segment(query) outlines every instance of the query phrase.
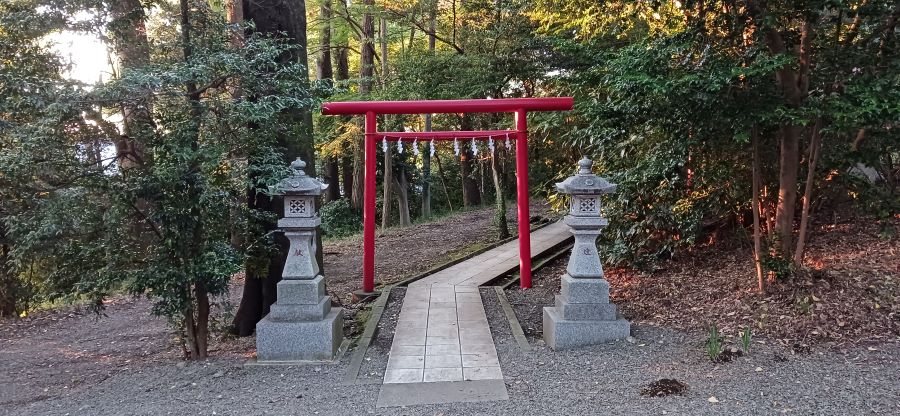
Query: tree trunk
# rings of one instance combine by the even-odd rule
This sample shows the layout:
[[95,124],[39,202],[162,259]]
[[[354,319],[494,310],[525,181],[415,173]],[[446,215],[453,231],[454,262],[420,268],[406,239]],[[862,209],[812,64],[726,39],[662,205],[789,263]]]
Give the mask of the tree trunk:
[[[320,18],[322,22],[320,28],[319,41],[320,54],[317,60],[317,79],[329,85],[333,85],[333,68],[331,54],[331,21],[332,13],[330,0],[322,0],[320,7]],[[338,160],[336,156],[327,156],[325,162],[325,179],[329,186],[324,195],[325,202],[335,201],[340,198],[340,186]]]
[[244,17],[243,0],[229,0],[226,5],[226,15],[228,23],[232,26],[232,33],[231,42],[233,47],[241,47],[244,43],[244,36],[243,29],[240,25],[244,22]]
[[206,359],[208,352],[209,324],[210,304],[208,292],[202,282],[196,282],[194,291],[197,304],[196,339],[198,355],[195,359]]
[[[780,256],[788,259],[792,252],[793,226],[796,206],[799,157],[800,126],[790,123],[784,123],[780,129],[779,188],[775,222],[776,231],[780,244]],[[776,85],[787,105],[798,109],[803,103],[808,90],[812,34],[810,21],[804,21],[801,27],[800,46],[797,57],[798,67],[786,66],[776,71]],[[788,52],[781,33],[771,27],[766,34],[766,39],[770,52],[774,54],[784,54]]]
[[[342,156],[340,159],[341,181],[343,192],[343,197],[352,201],[354,179],[353,160],[353,156]],[[349,59],[348,52],[349,48],[345,45],[340,45],[335,48],[334,58],[335,78],[338,81],[346,81],[350,78],[349,71]],[[347,123],[351,120],[349,116],[341,116],[342,122]],[[353,152],[353,149],[343,149],[347,152]]]
[[[241,337],[253,335],[256,323],[267,314],[271,305],[277,300],[277,284],[281,279],[283,269],[289,247],[289,243],[283,234],[275,233],[271,243],[277,247],[276,253],[270,254],[262,248],[268,244],[264,241],[266,235],[271,235],[275,228],[275,223],[257,224],[261,227],[253,239],[253,247],[260,247],[262,251],[247,253],[249,259],[245,264],[245,276],[241,300],[232,322],[232,333]],[[274,212],[277,217],[283,216],[283,205],[280,198],[271,198],[264,194],[248,189],[248,202],[252,208],[264,212]]]
[[[374,58],[375,54],[374,43],[374,36],[375,32],[373,12],[374,0],[364,0],[363,4],[365,8],[362,25],[360,63],[359,95],[364,97],[371,93],[372,89],[372,80],[374,72]],[[364,138],[360,140],[354,153],[354,173],[352,203],[353,207],[358,210],[362,210],[364,202],[363,200],[365,171],[363,166],[365,157],[364,150]]]
[[317,79],[329,82],[333,79],[333,72],[331,52],[331,31],[332,5],[331,0],[320,0],[320,16],[321,24],[319,32],[319,41],[320,53],[317,62]]
[[442,167],[442,164],[438,153],[436,151],[435,156],[435,160],[437,163],[439,176],[441,181],[442,187],[444,191],[445,195],[450,211],[453,211],[453,207],[452,202],[446,183],[446,176]]
[[820,117],[816,119],[811,136],[808,160],[808,167],[804,193],[802,201],[801,217],[796,247],[793,258],[794,265],[799,269],[802,265],[807,235],[810,207],[815,176],[815,171],[821,148],[821,137],[822,119]]
[[757,279],[757,285],[759,293],[765,293],[766,289],[765,280],[761,262],[762,254],[761,240],[760,219],[760,203],[759,198],[761,178],[759,154],[758,131],[754,128],[752,134],[752,195],[751,208],[753,219],[753,230],[754,262]]
[[[429,146],[423,154],[422,163],[422,200],[421,215],[425,220],[430,219],[432,215],[431,200],[431,155]],[[434,55],[436,44],[435,32],[436,24],[437,2],[435,1],[429,5],[428,18],[429,22],[428,45],[429,54]],[[425,131],[428,132],[432,131],[432,114],[425,114]],[[412,49],[412,41],[410,46]]]
[[[460,141],[460,155],[459,159],[460,167],[463,198],[463,205],[466,207],[476,206],[481,204],[481,196],[478,181],[475,175],[475,157],[468,143]],[[467,114],[462,116],[461,123],[461,130],[473,130],[472,119],[470,115]]]
[[[431,160],[430,143],[426,141],[426,146],[422,154],[422,196],[421,215],[425,220],[430,219],[432,215],[431,204]],[[432,114],[425,114],[425,131],[427,132],[432,131]]]
[[474,156],[471,149],[461,149],[459,162],[462,182],[463,200],[463,205],[467,207],[477,206],[481,204],[481,197],[477,181],[475,177],[474,164]]
[[248,269],[246,273],[242,290],[241,300],[232,322],[232,333],[240,337],[250,336],[254,333],[256,324],[263,318],[263,280],[256,272],[251,274]]
[[384,153],[384,168],[383,191],[383,203],[381,227],[385,230],[390,224],[392,197],[393,170],[392,157],[393,146],[389,143]]
[[197,342],[196,324],[193,311],[195,311],[193,307],[183,310],[184,328],[185,339],[183,340],[182,347],[186,354],[186,358],[193,360],[199,359],[200,353]]
[[501,149],[496,149],[491,156],[491,166],[495,195],[496,210],[494,218],[494,222],[497,229],[497,236],[498,240],[503,240],[510,237],[506,212],[506,204],[503,179],[499,168],[497,159],[502,153]]
[[326,190],[324,198],[326,202],[334,201],[340,198],[340,175],[339,171],[338,158],[334,156],[330,156],[326,158],[325,167],[325,180],[329,186]]
[[335,59],[336,79],[339,80],[345,81],[350,78],[349,71],[349,49],[346,45],[342,45],[336,48]]
[[411,225],[408,194],[408,183],[404,169],[402,167],[396,176],[392,178],[392,185],[396,188],[395,192],[398,203],[399,217],[400,226],[404,227]]
[[793,228],[794,216],[796,205],[799,162],[799,126],[786,125],[781,127],[779,167],[779,179],[778,202],[775,217],[775,226],[780,245],[780,255],[786,258],[792,253]]
[[[261,254],[251,255],[245,265],[245,284],[242,299],[233,321],[233,332],[241,337],[252,334],[255,329],[255,324],[267,313],[270,306],[276,299],[276,286],[281,277],[288,248],[285,238],[280,234],[275,238],[278,252],[274,257]],[[291,53],[280,58],[286,62],[300,62],[308,69],[306,8],[303,0],[287,2],[280,0],[244,0],[243,5],[244,16],[253,23],[257,32],[281,37],[298,46]],[[278,146],[284,149],[285,166],[299,156],[307,162],[306,173],[315,177],[315,157],[312,130],[312,115],[308,110],[290,113],[292,121],[299,127],[299,134],[278,138]],[[248,194],[248,209],[274,213],[276,217],[282,216],[280,198],[274,200],[264,195],[258,195],[251,189]],[[275,223],[268,222],[255,225],[264,234],[275,229]],[[323,271],[321,242],[317,241],[316,260]],[[252,154],[249,158],[251,164],[254,160]],[[261,281],[250,283],[253,278]],[[322,238],[320,232],[316,239]]]
[[343,197],[349,200],[352,192],[353,186],[353,157],[345,156],[340,159],[341,164],[341,168],[342,184],[344,194]]
[[[184,329],[186,337],[186,343],[183,347],[191,360],[202,360],[207,358],[208,354],[209,325],[208,325],[210,309],[210,305],[208,293],[202,283],[198,282],[194,286],[192,297],[194,300],[194,304],[183,312],[184,325]],[[184,2],[187,0],[180,0]]]
[[[202,276],[194,276],[198,279],[194,284],[193,288],[187,287],[184,294],[190,305],[184,310],[185,319],[184,326],[188,342],[187,349],[190,353],[190,360],[203,359],[207,357],[209,303],[208,294],[202,281]],[[185,253],[196,259],[200,255],[202,243],[203,223],[199,209],[201,190],[201,184],[193,177],[185,183],[189,200],[193,203],[191,207],[193,222],[190,226],[191,236],[190,253]],[[194,124],[191,140],[191,149],[192,153],[187,172],[193,172],[199,169],[196,153],[199,152],[199,126],[201,122],[200,96],[195,80],[188,80],[184,85],[187,98],[190,105],[190,122]],[[184,61],[189,61],[193,55],[192,34],[192,24],[190,18],[190,0],[180,0],[180,12],[181,22],[180,27],[183,56]]]
[[[150,50],[145,27],[146,15],[140,0],[107,0],[111,18],[108,28],[117,60],[119,77],[126,72],[144,67],[150,62]],[[154,128],[152,117],[152,103],[149,95],[135,98],[121,108],[123,129],[124,133],[115,143],[118,167],[124,170],[145,165],[147,156],[140,138],[147,137]]]
[[382,87],[385,88],[389,74],[388,49],[388,43],[387,20],[382,16],[379,21],[379,39],[381,54],[381,75]]
[[17,277],[11,271],[8,264],[10,247],[7,243],[2,229],[0,229],[0,318],[15,316],[18,311],[19,286]]

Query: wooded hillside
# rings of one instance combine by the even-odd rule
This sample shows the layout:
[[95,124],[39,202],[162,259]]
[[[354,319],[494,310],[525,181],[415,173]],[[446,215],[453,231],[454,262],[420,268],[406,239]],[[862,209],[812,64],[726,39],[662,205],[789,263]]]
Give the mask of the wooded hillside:
[[[754,280],[735,283],[763,291],[771,284],[791,284],[811,266],[804,252],[813,223],[860,216],[882,228],[883,237],[891,240],[894,227],[880,221],[900,216],[900,77],[899,2],[886,0],[818,1],[365,0],[361,1],[9,0],[0,3],[0,316],[18,316],[50,302],[88,302],[99,310],[108,295],[121,292],[147,296],[181,333],[186,356],[206,357],[209,313],[235,273],[246,271],[243,297],[231,330],[248,336],[274,299],[286,245],[273,231],[278,204],[268,188],[287,174],[289,161],[302,156],[309,172],[331,184],[321,208],[325,240],[359,233],[363,185],[361,119],[320,116],[321,101],[486,98],[574,96],[575,111],[535,115],[530,126],[531,194],[562,209],[565,202],[551,185],[570,175],[582,154],[593,158],[600,174],[619,185],[603,206],[611,224],[598,244],[608,264],[647,269],[686,250],[727,241],[753,245]],[[500,136],[492,142],[429,144],[378,146],[378,206],[381,227],[401,227],[475,206],[494,205],[496,239],[509,237],[506,202],[515,196],[513,150]],[[79,58],[78,44],[65,54],[47,40],[49,35],[89,33],[107,45],[113,73],[92,84],[70,78],[70,68]],[[384,116],[379,125],[394,131],[505,129],[512,127],[512,115]]]

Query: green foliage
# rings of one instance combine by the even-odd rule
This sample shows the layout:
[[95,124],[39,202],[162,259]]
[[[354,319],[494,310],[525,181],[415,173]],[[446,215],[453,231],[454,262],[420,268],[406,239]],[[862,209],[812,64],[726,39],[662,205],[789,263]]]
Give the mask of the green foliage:
[[[708,225],[734,214],[742,205],[747,195],[748,181],[735,174],[735,169],[746,169],[747,160],[739,156],[742,144],[731,139],[746,113],[736,103],[730,106],[722,101],[738,81],[734,68],[740,64],[723,54],[700,54],[693,49],[691,37],[682,35],[644,41],[595,57],[592,67],[565,77],[577,99],[578,122],[566,129],[565,137],[593,156],[603,174],[619,185],[618,191],[606,203],[605,212],[612,222],[605,234],[604,255],[612,263],[630,262],[639,265],[647,265],[697,243]],[[746,72],[765,71],[749,67]]]
[[810,296],[797,296],[795,299],[795,306],[799,309],[801,313],[808,315],[812,313],[814,309],[814,304]]
[[[229,41],[229,28],[218,15],[195,10],[190,59],[164,60],[123,73],[119,78],[86,91],[59,79],[58,68],[48,68],[40,79],[48,93],[20,95],[36,102],[24,106],[13,83],[29,84],[28,75],[11,71],[42,63],[41,55],[21,57],[26,62],[3,68],[0,103],[20,102],[3,107],[0,155],[4,200],[2,221],[11,242],[10,264],[17,274],[32,273],[37,264],[42,290],[49,299],[69,296],[88,297],[100,308],[102,298],[119,287],[154,300],[154,311],[181,325],[204,297],[225,293],[230,277],[242,267],[246,254],[230,244],[232,233],[241,232],[246,219],[261,215],[247,210],[244,198],[248,189],[261,194],[287,173],[276,140],[298,129],[284,114],[308,108],[313,104],[303,66],[280,59],[295,47],[260,36],[249,36],[241,48],[233,48]],[[147,128],[136,129],[131,138],[145,153],[143,163],[125,169],[118,165],[113,148],[121,138],[117,125],[103,121],[97,109],[113,114],[138,100],[146,100],[152,107]],[[162,36],[156,45],[163,50],[180,50],[180,38]],[[268,243],[249,241],[249,248]],[[242,96],[248,99],[233,95],[239,85]],[[172,21],[178,16],[161,16]]]
[[320,210],[321,222],[321,230],[326,237],[338,238],[356,234],[362,231],[362,219],[358,212],[354,211],[347,198],[342,198],[337,200],[329,202],[322,206]]
[[[761,258],[761,262],[764,269],[772,272],[775,276],[777,280],[783,281],[793,276],[796,270],[794,264],[790,258],[775,252],[777,253],[766,253]],[[770,243],[771,246],[775,247],[775,244]]]
[[743,351],[745,354],[749,354],[752,340],[751,328],[749,326],[740,332],[740,338]]
[[705,345],[708,358],[714,362],[718,361],[720,356],[724,350],[723,337],[720,333],[715,323],[712,323],[709,328],[708,337]]
[[[803,126],[801,155],[808,145],[812,119],[823,119],[823,150],[817,169],[814,197],[822,200],[813,206],[840,209],[848,195],[857,211],[882,217],[896,215],[898,141],[893,120],[897,120],[900,67],[895,39],[879,31],[884,22],[874,17],[897,11],[891,2],[871,2],[858,10],[859,2],[789,3],[770,4],[761,17],[719,2],[657,3],[605,2],[601,4],[539,0],[530,15],[541,24],[561,62],[552,93],[575,95],[576,113],[540,118],[536,129],[560,136],[599,162],[599,172],[619,184],[618,192],[607,199],[604,212],[611,222],[601,245],[609,262],[646,266],[705,240],[710,231],[744,222],[750,207],[750,131],[759,132],[763,187],[778,189],[780,127],[789,124]],[[787,39],[789,49],[798,47],[800,19],[810,19],[814,31],[809,96],[799,106],[787,103],[773,81],[781,68],[797,68],[797,54],[773,54],[762,30],[747,30],[754,19]],[[867,35],[846,39],[849,21],[832,18],[858,14]],[[871,181],[850,173],[860,165],[873,169],[885,180]],[[854,150],[848,145],[862,128],[866,131],[863,145]],[[787,276],[786,265],[770,259],[770,268]],[[809,159],[802,155],[801,182]]]
[[51,146],[57,136],[56,130],[65,123],[44,123],[44,115],[65,119],[66,109],[53,104],[60,97],[70,98],[76,94],[77,86],[63,79],[60,74],[66,67],[61,59],[50,51],[43,40],[46,35],[62,26],[66,20],[64,10],[38,8],[35,1],[17,0],[0,2],[0,92],[0,185],[0,315],[17,315],[27,310],[31,304],[42,302],[44,293],[58,292],[55,284],[46,284],[39,273],[47,267],[44,259],[20,259],[15,256],[13,239],[3,217],[30,209],[27,192],[46,192],[46,189],[27,190],[17,173],[28,168],[29,160],[14,151],[27,135],[36,135],[45,141],[36,143],[28,150],[44,157],[52,157],[55,151]]

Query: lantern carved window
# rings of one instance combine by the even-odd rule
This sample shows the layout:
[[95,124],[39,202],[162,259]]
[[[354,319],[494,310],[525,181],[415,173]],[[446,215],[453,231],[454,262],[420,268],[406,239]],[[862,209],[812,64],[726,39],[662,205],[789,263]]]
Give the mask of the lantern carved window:
[[288,205],[288,211],[286,216],[297,217],[309,217],[311,213],[308,202],[305,198],[289,198]]
[[580,200],[580,212],[596,212],[596,198],[585,198]]

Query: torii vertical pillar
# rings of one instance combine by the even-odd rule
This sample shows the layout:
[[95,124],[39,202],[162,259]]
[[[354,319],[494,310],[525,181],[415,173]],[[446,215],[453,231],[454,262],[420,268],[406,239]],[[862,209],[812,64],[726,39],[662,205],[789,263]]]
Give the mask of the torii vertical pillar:
[[375,241],[376,193],[377,184],[376,179],[376,164],[377,152],[375,135],[376,131],[376,114],[369,110],[365,115],[365,165],[364,208],[363,218],[364,226],[363,280],[362,292],[366,295],[374,295],[374,279],[375,259],[374,255]]
[[528,175],[528,156],[527,133],[527,114],[525,110],[520,109],[515,112],[515,121],[517,133],[516,148],[517,205],[519,249],[520,257],[520,287],[524,289],[531,287],[531,265],[530,232],[529,196]]

